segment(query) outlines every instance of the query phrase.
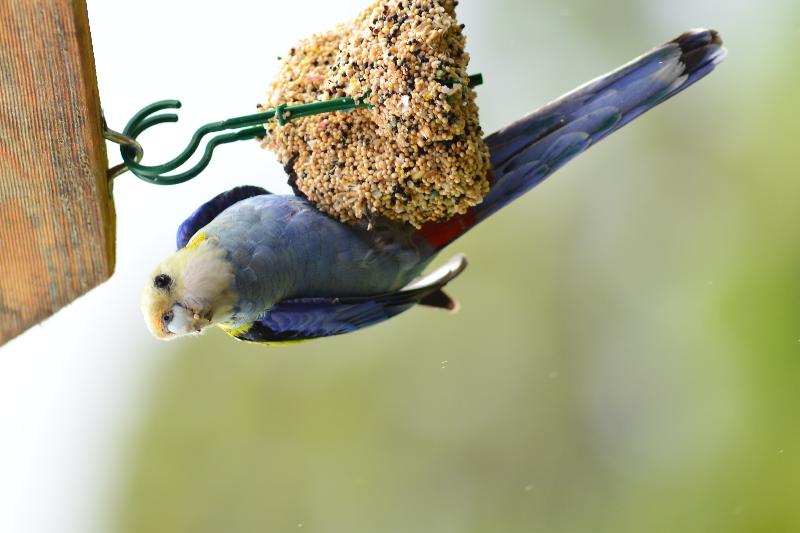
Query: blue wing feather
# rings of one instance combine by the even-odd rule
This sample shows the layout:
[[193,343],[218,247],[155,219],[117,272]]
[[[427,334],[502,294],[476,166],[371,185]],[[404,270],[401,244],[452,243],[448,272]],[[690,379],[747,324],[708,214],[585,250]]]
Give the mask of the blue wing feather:
[[194,212],[182,223],[178,229],[176,239],[177,249],[182,249],[191,239],[196,233],[229,207],[237,203],[242,200],[255,196],[270,194],[267,190],[254,186],[241,186],[222,193],[218,195],[201,206]]
[[283,301],[269,310],[263,318],[253,324],[247,332],[237,335],[238,339],[255,342],[280,342],[295,341],[332,336],[348,333],[373,325],[393,317],[411,308],[416,302],[392,305],[377,300],[352,303],[330,300],[309,300]]
[[[453,303],[442,291],[443,287],[467,268],[466,259],[461,255],[456,257],[441,269],[426,277],[416,280],[400,291],[371,296],[335,298],[301,298],[284,300],[271,308],[245,332],[233,334],[237,339],[254,342],[290,342],[350,333],[382,322],[400,314],[419,304],[433,305],[452,309],[453,305],[440,305],[441,301]],[[439,295],[443,298],[428,298]]]

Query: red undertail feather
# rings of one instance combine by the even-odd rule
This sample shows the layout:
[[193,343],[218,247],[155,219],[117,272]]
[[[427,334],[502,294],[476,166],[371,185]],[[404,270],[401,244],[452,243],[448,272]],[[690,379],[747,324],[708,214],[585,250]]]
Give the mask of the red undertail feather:
[[416,232],[415,236],[420,240],[428,244],[437,250],[445,246],[454,240],[463,233],[476,224],[477,220],[475,209],[471,208],[464,214],[453,217],[448,220],[439,222],[430,222],[425,224]]

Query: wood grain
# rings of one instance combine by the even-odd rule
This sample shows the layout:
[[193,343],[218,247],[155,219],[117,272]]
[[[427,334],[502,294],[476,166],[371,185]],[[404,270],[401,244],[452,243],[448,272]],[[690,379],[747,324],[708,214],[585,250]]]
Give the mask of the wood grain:
[[42,320],[108,278],[113,273],[115,214],[106,176],[107,162],[98,91],[85,0],[0,0],[0,344]]

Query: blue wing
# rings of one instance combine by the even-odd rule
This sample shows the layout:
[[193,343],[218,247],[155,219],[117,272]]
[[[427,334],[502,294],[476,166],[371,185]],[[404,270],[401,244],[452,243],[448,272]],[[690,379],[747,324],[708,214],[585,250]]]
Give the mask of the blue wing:
[[176,242],[179,250],[186,246],[194,234],[208,224],[222,212],[229,207],[242,200],[255,196],[270,194],[267,190],[254,186],[241,186],[222,193],[212,199],[201,206],[182,223],[177,231]]
[[529,190],[578,154],[642,114],[693,84],[711,71],[727,55],[718,33],[712,30],[691,30],[611,73],[592,81],[487,138],[494,178],[491,190],[476,210],[476,224]]
[[442,291],[443,287],[462,272],[466,267],[466,257],[459,255],[435,272],[413,282],[400,291],[373,296],[333,298],[301,298],[282,301],[269,309],[263,317],[254,323],[245,331],[230,332],[238,339],[251,342],[268,343],[293,342],[348,333],[382,322],[407,310],[417,304],[453,310],[457,307],[455,302]]

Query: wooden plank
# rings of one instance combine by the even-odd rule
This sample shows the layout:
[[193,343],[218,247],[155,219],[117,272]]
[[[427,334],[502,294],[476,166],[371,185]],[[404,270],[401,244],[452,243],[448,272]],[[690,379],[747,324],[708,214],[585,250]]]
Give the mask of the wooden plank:
[[115,218],[113,204],[106,175],[107,162],[98,91],[85,0],[0,0],[0,344],[42,320],[108,278],[113,273]]

